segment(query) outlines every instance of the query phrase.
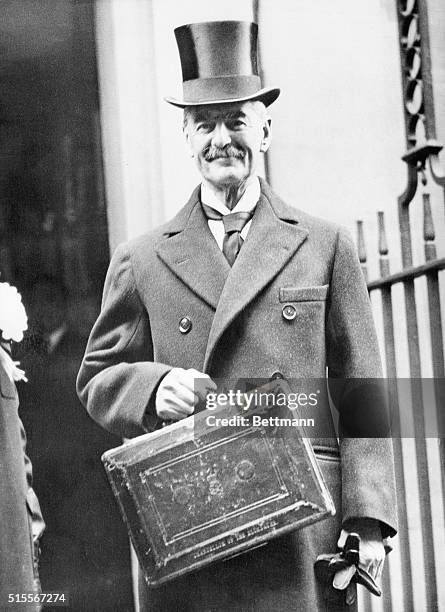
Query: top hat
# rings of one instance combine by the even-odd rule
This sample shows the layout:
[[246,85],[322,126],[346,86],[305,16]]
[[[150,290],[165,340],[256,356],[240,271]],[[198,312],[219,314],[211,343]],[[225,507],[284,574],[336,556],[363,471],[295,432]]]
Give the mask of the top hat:
[[183,101],[168,97],[164,98],[168,103],[181,108],[195,106],[260,100],[267,106],[276,100],[280,92],[279,88],[263,88],[258,71],[257,48],[258,27],[256,23],[237,21],[215,21],[184,25],[174,29],[181,62],[183,81]]

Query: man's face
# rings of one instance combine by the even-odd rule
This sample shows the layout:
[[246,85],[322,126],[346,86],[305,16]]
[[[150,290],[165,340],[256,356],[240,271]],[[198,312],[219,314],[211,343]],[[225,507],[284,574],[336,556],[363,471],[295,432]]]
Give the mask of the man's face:
[[185,135],[193,157],[203,178],[216,187],[224,189],[233,185],[237,185],[246,180],[255,173],[261,153],[266,151],[270,142],[270,120],[266,118],[266,114],[259,103],[246,102],[242,103],[202,106],[191,109],[185,129]]

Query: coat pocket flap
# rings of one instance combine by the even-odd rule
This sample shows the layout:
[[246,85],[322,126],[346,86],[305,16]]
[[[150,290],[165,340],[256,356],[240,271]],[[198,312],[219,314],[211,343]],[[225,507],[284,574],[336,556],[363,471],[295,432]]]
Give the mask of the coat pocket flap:
[[302,287],[282,287],[279,291],[279,298],[280,302],[309,301],[322,301],[326,300],[329,287],[329,285],[322,285],[324,286]]

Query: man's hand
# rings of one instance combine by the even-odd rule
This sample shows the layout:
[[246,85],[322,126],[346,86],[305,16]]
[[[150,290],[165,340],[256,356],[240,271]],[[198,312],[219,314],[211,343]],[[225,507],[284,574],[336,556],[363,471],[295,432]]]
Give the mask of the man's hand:
[[[375,581],[379,584],[381,578],[385,556],[385,550],[378,520],[366,518],[352,520],[348,523],[347,528],[342,530],[337,544],[339,548],[343,549],[349,533],[357,533],[360,537],[360,546],[359,565],[368,572]],[[342,590],[347,588],[355,572],[355,566],[350,566],[337,572],[334,577],[333,584],[334,588]]]
[[194,369],[173,368],[162,380],[157,390],[155,404],[157,416],[164,420],[179,420],[187,417],[193,414],[196,405],[200,400],[204,400],[207,393],[216,391],[216,385],[212,379],[206,374]]

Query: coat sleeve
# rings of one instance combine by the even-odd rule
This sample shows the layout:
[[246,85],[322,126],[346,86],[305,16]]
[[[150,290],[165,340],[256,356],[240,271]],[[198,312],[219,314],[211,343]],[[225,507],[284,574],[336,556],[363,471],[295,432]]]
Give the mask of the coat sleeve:
[[26,501],[30,517],[32,537],[34,545],[34,561],[38,567],[39,547],[39,541],[42,536],[46,526],[42,514],[39,502],[33,487],[33,470],[31,461],[26,453],[26,448],[27,442],[26,433],[22,422],[20,419],[20,431],[23,453],[27,486]]
[[154,429],[157,422],[154,406],[154,396],[160,381],[171,368],[169,365],[153,362],[153,348],[148,314],[140,298],[135,282],[132,268],[131,255],[126,245],[119,245],[112,258],[105,282],[101,312],[91,332],[77,380],[77,389],[80,400],[87,409],[91,417],[107,430],[121,437],[133,437]]
[[368,292],[353,241],[347,232],[342,229],[338,233],[330,287],[330,295],[327,314],[327,359],[330,393],[339,414],[340,451],[342,472],[342,502],[343,524],[353,518],[373,518],[380,521],[383,537],[393,536],[397,529],[397,511],[393,453],[379,351]]

